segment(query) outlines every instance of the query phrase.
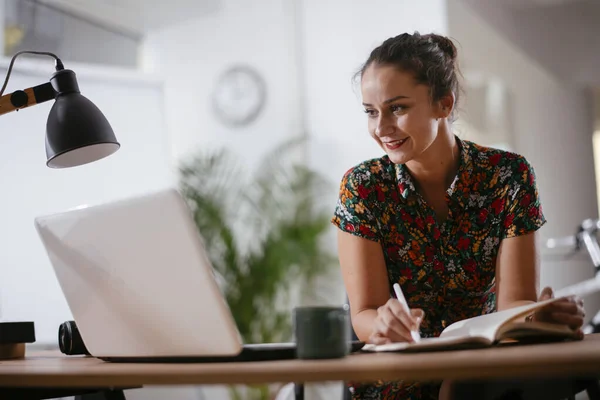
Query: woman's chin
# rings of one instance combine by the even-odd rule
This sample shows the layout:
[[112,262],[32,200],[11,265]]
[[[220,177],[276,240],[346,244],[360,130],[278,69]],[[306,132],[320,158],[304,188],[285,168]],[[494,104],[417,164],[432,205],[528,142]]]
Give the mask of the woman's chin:
[[400,152],[388,151],[386,152],[390,160],[395,164],[404,164],[410,160],[411,159],[410,155],[405,152]]

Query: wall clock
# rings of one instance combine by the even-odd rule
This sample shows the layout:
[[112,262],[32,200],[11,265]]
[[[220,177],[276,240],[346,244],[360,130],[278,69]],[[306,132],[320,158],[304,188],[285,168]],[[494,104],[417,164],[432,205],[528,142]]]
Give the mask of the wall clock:
[[266,85],[265,81],[258,71],[249,66],[241,65],[235,65],[222,73],[217,80],[214,91],[212,95],[212,102],[213,108],[219,120],[225,124],[230,126],[239,127],[247,125],[253,122],[260,114],[264,107],[266,100]]

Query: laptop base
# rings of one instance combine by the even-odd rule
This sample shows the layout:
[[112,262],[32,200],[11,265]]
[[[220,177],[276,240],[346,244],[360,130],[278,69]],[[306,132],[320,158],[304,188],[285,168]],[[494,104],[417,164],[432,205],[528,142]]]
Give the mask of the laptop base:
[[152,357],[96,357],[102,360],[109,362],[132,363],[209,363],[232,362],[243,362],[266,361],[287,360],[296,358],[296,349],[295,344],[282,344],[281,346],[269,344],[265,346],[261,345],[244,345],[241,352],[237,355],[227,356],[164,356]]
[[[265,344],[247,344],[243,346],[242,350],[238,355],[228,356],[171,356],[164,357],[160,356],[156,357],[96,357],[106,362],[121,363],[210,363],[233,362],[250,362],[269,361],[288,360],[296,358],[296,343],[267,343]],[[357,352],[364,346],[364,342],[360,341],[352,341],[351,348],[351,352]]]

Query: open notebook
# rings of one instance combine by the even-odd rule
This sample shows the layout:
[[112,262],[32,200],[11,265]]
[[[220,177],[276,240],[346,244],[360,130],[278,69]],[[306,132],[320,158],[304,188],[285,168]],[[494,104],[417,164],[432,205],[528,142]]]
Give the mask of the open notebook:
[[372,352],[395,351],[420,351],[483,347],[488,347],[503,342],[508,342],[532,340],[536,341],[570,339],[576,338],[576,332],[565,325],[536,322],[525,322],[523,318],[536,310],[561,299],[575,295],[582,297],[600,291],[600,280],[591,279],[589,280],[563,289],[557,292],[555,298],[544,301],[526,305],[455,322],[444,329],[439,337],[429,338],[423,338],[419,341],[414,343],[401,342],[380,345],[366,344],[362,350]]

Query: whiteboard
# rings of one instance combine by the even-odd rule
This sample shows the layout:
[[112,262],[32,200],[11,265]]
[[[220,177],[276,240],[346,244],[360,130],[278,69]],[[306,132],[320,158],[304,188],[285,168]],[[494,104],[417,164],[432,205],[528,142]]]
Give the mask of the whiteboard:
[[[45,166],[45,128],[52,101],[0,116],[0,316],[1,320],[35,321],[37,344],[57,346],[58,326],[72,316],[33,224],[34,217],[83,205],[97,204],[173,185],[175,176],[170,159],[170,150],[164,114],[163,83],[158,79],[141,78],[139,73],[77,65],[65,62],[65,67],[73,70],[77,75],[81,93],[97,105],[109,120],[122,148],[109,157],[94,163],[70,169],[51,169]],[[38,85],[48,81],[54,70],[52,61],[38,62],[18,58],[4,94]],[[8,63],[0,61],[0,71],[2,82],[6,74]]]

